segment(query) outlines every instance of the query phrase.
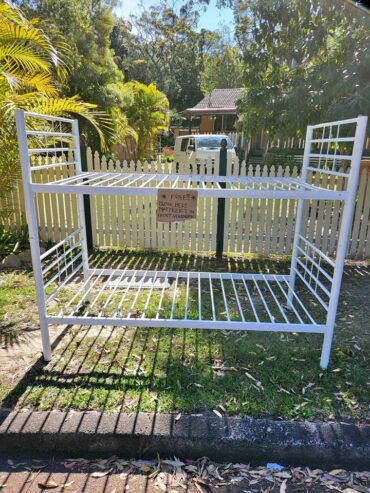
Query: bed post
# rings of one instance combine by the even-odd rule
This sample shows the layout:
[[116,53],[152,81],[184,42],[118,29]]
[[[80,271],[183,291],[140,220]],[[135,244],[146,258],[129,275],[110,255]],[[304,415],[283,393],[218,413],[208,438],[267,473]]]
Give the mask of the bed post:
[[31,189],[32,180],[31,169],[31,164],[29,159],[24,110],[16,110],[15,113],[16,124],[23,182],[25,206],[28,225],[29,237],[36,292],[38,310],[39,314],[43,354],[45,361],[51,361],[51,349],[46,312],[45,295],[43,285],[43,278],[41,262],[41,256],[36,211],[34,197],[34,193]]
[[328,310],[320,363],[321,369],[326,369],[328,365],[332,343],[336,314],[339,299],[341,283],[348,246],[351,229],[356,195],[358,183],[361,159],[366,134],[367,116],[359,116],[357,125],[351,162],[351,168],[346,191],[347,193],[344,203],[339,234],[333,279]]
[[[293,294],[295,286],[296,275],[295,270],[297,267],[297,262],[296,258],[298,253],[299,235],[302,229],[302,223],[305,200],[299,198],[298,203],[295,228],[291,262],[289,278],[289,287],[288,298],[292,305],[293,299]],[[307,180],[307,167],[309,166],[310,158],[311,142],[313,134],[313,129],[312,125],[307,127],[306,136],[304,154],[302,166],[301,179],[305,183]]]
[[[87,234],[86,229],[85,218],[84,197],[82,194],[78,194],[77,198],[78,202],[79,218],[80,227],[81,243],[81,247],[83,263],[83,268],[84,280],[87,281],[89,268]],[[74,152],[76,175],[82,174],[81,154],[80,147],[80,138],[79,133],[78,120],[74,119],[72,122],[72,130],[74,145]]]

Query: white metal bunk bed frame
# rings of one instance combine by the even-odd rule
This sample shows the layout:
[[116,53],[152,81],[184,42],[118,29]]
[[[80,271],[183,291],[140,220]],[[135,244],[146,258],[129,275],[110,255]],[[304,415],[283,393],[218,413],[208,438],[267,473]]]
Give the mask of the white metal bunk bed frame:
[[[16,110],[16,120],[28,224],[44,358],[48,362],[51,358],[48,324],[74,324],[215,329],[322,333],[324,337],[320,365],[324,370],[328,366],[345,257],[350,233],[363,146],[366,133],[367,117],[361,116],[357,118],[307,127],[307,132],[301,178],[260,178],[227,176],[171,175],[128,173],[83,172],[81,168],[78,122],[75,120]],[[132,194],[156,196],[161,187],[197,190],[200,197],[284,199],[298,199],[296,224],[290,272],[289,275],[161,271],[138,271],[123,269],[89,268],[83,195],[128,195]],[[34,199],[36,193],[70,193],[78,196],[79,228],[41,255],[38,234],[37,212]],[[316,246],[305,238],[302,225],[305,200],[344,200],[335,261],[329,258]],[[47,303],[81,271],[84,278],[83,284],[56,316],[48,314]],[[296,292],[295,287],[297,278],[325,311],[325,323],[317,323]],[[318,173],[322,176],[334,175],[344,185],[344,189],[330,190],[307,183],[308,172]],[[70,176],[42,183],[33,180],[38,171],[45,169],[53,170],[67,167]],[[186,297],[184,318],[175,318],[174,312],[178,282],[186,280]],[[168,318],[160,317],[166,284],[172,279],[175,285],[170,314]],[[152,282],[141,317],[134,316],[135,304],[145,280]],[[220,283],[227,319],[219,320],[216,311],[213,291],[215,282]],[[113,315],[105,315],[104,310],[113,298],[123,277],[129,280]],[[197,283],[198,319],[188,318],[190,282]],[[240,317],[237,321],[231,319],[224,285],[230,281]],[[162,281],[158,306],[155,316],[145,316],[156,281]],[[204,282],[208,287],[212,310],[212,319],[202,319],[202,297],[204,293]],[[138,286],[127,315],[121,316],[121,309],[132,282]],[[110,294],[97,316],[89,315],[91,308],[107,288]],[[270,321],[262,320],[247,284],[252,285]],[[276,321],[261,290],[262,285],[276,307],[282,321]],[[84,315],[79,315],[79,310],[104,278],[106,278]],[[236,286],[241,285],[254,321],[246,320],[243,302]],[[43,155],[45,164],[36,163],[32,157]],[[59,281],[59,285],[47,294],[46,289]],[[349,146],[346,153],[338,154],[344,144]],[[279,301],[278,296],[288,305],[288,309]],[[45,259],[50,263],[43,268]],[[290,322],[290,317],[294,317],[295,323]],[[343,128],[348,129],[341,137]],[[348,128],[354,129],[349,136]],[[60,159],[68,153],[70,157]],[[46,280],[48,273],[53,276]]]

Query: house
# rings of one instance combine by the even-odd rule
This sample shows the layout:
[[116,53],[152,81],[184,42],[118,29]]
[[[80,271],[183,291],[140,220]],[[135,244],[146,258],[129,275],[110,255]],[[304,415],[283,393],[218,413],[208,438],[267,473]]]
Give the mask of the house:
[[189,129],[190,133],[196,128],[200,133],[229,132],[235,131],[235,123],[237,119],[238,108],[237,107],[237,102],[240,98],[243,90],[242,88],[233,88],[229,89],[215,89],[208,94],[198,103],[194,107],[185,109],[182,113],[189,118]]

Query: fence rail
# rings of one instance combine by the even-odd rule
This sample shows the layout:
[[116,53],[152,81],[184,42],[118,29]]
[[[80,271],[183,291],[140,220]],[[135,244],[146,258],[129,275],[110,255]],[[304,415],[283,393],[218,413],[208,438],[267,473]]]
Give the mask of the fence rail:
[[[156,198],[133,196],[91,196],[91,218],[94,245],[133,248],[157,248],[203,252],[214,251],[216,247],[217,213],[217,201],[212,198],[199,198],[196,219],[182,223],[156,223]],[[226,199],[225,210],[224,251],[230,253],[291,254],[297,203],[293,200],[237,199]],[[58,242],[78,227],[78,208],[75,196],[68,194],[36,194],[36,202],[41,240]],[[312,242],[315,237],[317,246],[329,255],[335,253],[341,216],[341,203],[330,201],[313,201],[305,204],[304,222],[307,226],[307,239]],[[361,173],[348,253],[348,257],[357,259],[370,258],[370,174],[365,168]],[[180,165],[177,170],[173,163],[161,162],[114,162],[87,149],[87,163],[89,171],[180,173],[189,173],[189,165]],[[25,221],[25,213],[22,186],[21,181],[0,204],[0,208],[11,211],[2,222],[7,229],[18,229]],[[297,168],[248,166],[245,162],[228,162],[227,174],[246,176],[298,176]],[[191,166],[194,174],[218,174],[218,161],[217,156],[209,162]],[[41,182],[66,177],[68,172],[64,167],[38,171]],[[334,189],[338,184],[335,177],[327,177],[326,187]],[[48,164],[43,161],[38,164]]]

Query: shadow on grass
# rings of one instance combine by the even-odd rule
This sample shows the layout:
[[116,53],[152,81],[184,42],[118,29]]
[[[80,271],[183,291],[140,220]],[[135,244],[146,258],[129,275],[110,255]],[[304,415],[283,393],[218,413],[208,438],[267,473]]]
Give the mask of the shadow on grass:
[[[65,329],[54,344],[53,360],[46,365],[40,358],[3,401],[3,409],[71,410],[138,413],[142,412],[200,412],[204,414],[248,415],[263,417],[268,416],[291,419],[337,419],[360,420],[366,418],[368,399],[366,392],[367,373],[366,350],[368,343],[370,311],[368,297],[369,270],[359,265],[352,265],[346,268],[338,317],[337,335],[334,344],[330,371],[322,372],[319,367],[322,336],[313,334],[262,333],[155,328],[83,327]],[[143,269],[245,271],[286,273],[290,263],[261,259],[229,258],[216,262],[208,257],[174,254],[161,254],[145,255],[133,252],[98,252],[90,261],[97,266],[106,265],[109,256],[110,266]]]

